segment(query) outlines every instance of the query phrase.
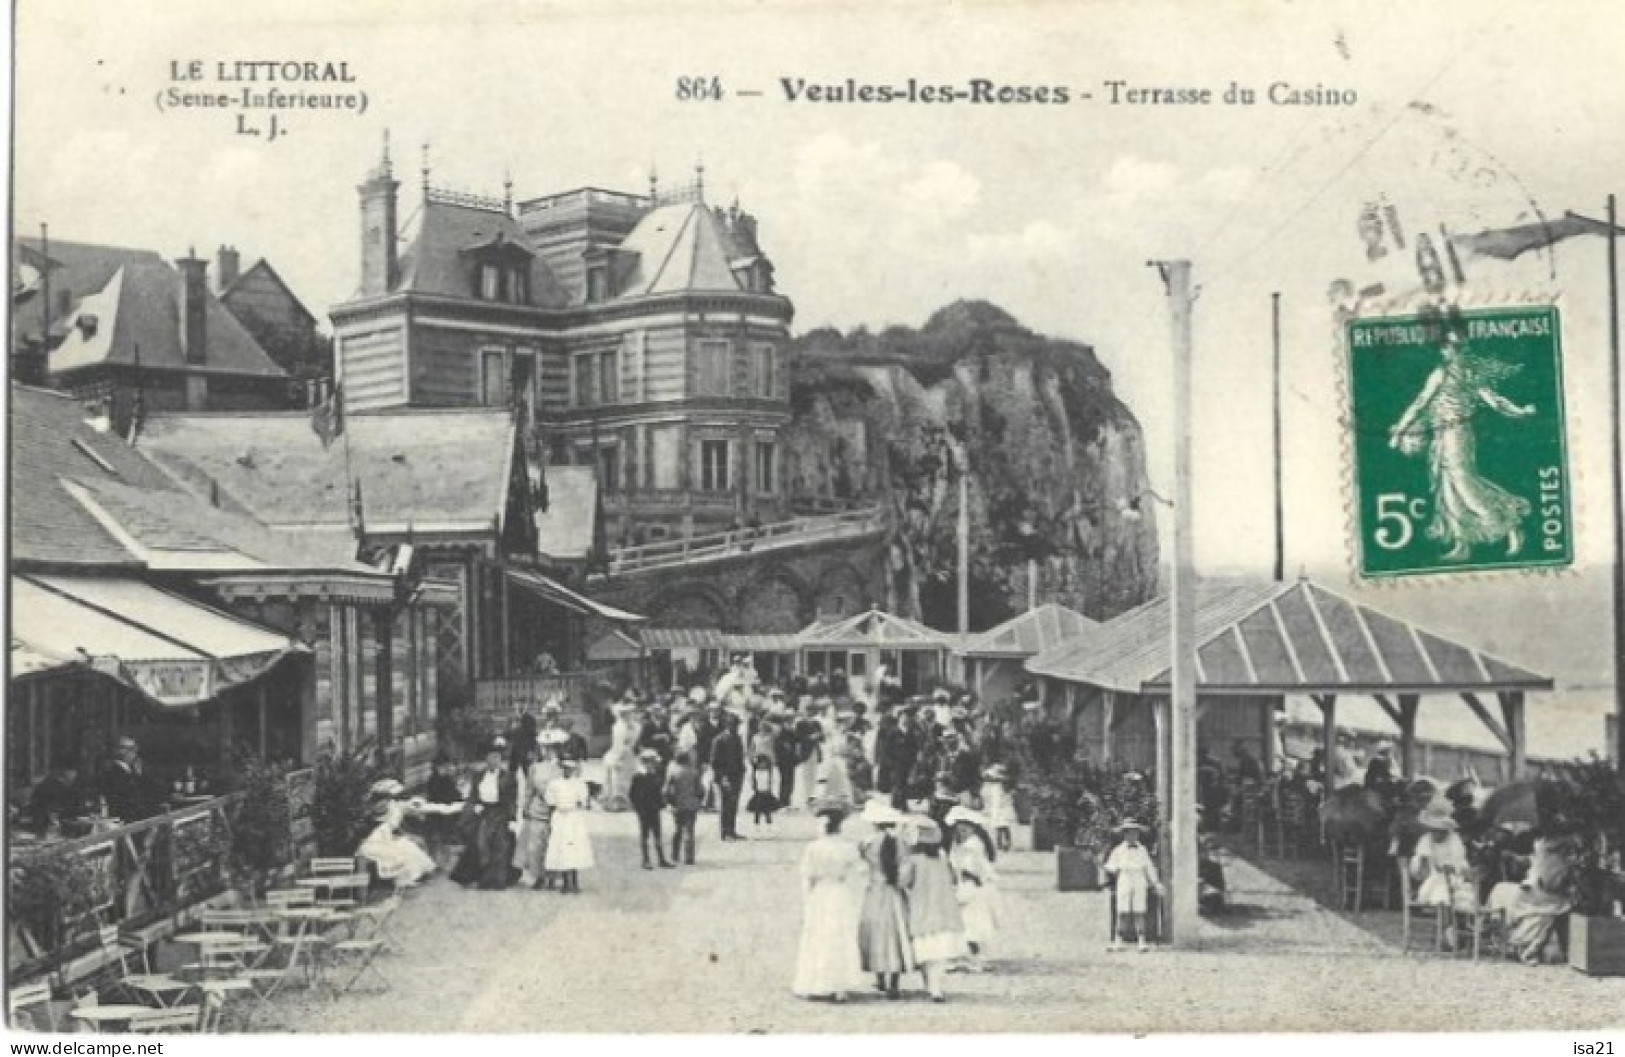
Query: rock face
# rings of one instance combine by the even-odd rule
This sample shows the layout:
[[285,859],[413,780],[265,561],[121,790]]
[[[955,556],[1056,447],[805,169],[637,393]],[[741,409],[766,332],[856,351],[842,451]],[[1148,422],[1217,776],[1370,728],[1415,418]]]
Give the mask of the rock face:
[[1037,567],[1037,602],[1058,602],[1101,620],[1153,597],[1159,575],[1154,503],[1147,498],[1141,430],[1132,413],[1112,393],[1110,375],[1087,346],[1037,336],[993,304],[961,301],[937,311],[920,331],[896,326],[878,334],[820,329],[797,339],[791,393],[796,416],[788,436],[788,482],[796,495],[882,504],[893,514],[884,604],[942,629],[957,626],[958,451],[969,461],[970,627],[981,631],[1027,608],[1029,568]]

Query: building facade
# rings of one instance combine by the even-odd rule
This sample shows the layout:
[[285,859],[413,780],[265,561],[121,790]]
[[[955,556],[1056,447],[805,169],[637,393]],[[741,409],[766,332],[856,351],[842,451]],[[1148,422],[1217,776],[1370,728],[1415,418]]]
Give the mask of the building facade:
[[348,408],[507,406],[520,408],[528,454],[552,464],[592,467],[603,497],[606,536],[612,544],[638,543],[774,520],[788,513],[782,434],[790,419],[787,347],[793,304],[774,289],[772,265],[758,245],[755,219],[737,208],[707,205],[700,172],[692,185],[673,192],[636,195],[590,188],[516,202],[433,189],[424,173],[415,231],[399,239],[400,187],[387,154],[360,186],[361,285],[353,298],[333,308],[336,371]]
[[209,289],[208,260],[191,253],[172,262],[152,251],[42,238],[20,240],[15,250],[20,274],[13,290],[11,336],[14,363],[27,365],[35,381],[70,393],[85,403],[101,403],[115,431],[126,435],[133,421],[154,410],[255,410],[288,407],[295,398],[288,374]]

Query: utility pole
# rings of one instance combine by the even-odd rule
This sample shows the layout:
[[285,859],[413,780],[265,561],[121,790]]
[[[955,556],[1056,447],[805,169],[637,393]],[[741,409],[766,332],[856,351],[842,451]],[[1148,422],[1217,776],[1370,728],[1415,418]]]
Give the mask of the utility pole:
[[1282,438],[1281,364],[1280,292],[1271,294],[1272,312],[1272,390],[1274,517],[1274,553],[1273,578],[1276,583],[1284,582],[1284,528]]
[[1194,946],[1198,927],[1198,858],[1196,824],[1196,731],[1195,578],[1193,554],[1191,360],[1192,346],[1191,313],[1193,300],[1190,261],[1155,262],[1163,278],[1170,308],[1174,390],[1175,491],[1173,504],[1175,520],[1170,653],[1172,658],[1170,715],[1168,801],[1163,806],[1171,869],[1164,888],[1172,942],[1179,947]]
[[1607,201],[1607,255],[1609,306],[1610,395],[1612,450],[1612,510],[1613,532],[1612,595],[1614,641],[1615,745],[1616,766],[1625,767],[1625,650],[1618,645],[1625,640],[1625,485],[1622,481],[1622,454],[1621,367],[1616,199],[1611,193]]
[[969,511],[969,466],[965,445],[960,441],[952,447],[958,472],[957,564],[958,608],[958,632],[962,639],[969,634]]

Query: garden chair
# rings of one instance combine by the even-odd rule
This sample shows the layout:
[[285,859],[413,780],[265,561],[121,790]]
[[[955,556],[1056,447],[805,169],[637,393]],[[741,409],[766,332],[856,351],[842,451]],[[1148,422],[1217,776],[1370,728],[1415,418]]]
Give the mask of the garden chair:
[[[107,925],[98,930],[103,953],[116,972],[115,989],[133,998],[144,1000],[162,1007],[175,1006],[191,988],[191,984],[172,975],[152,972],[148,948],[139,941],[122,937],[117,925]],[[129,962],[131,954],[139,955],[142,971],[132,973]]]
[[[14,988],[8,992],[8,1019],[14,1028],[32,1031],[58,1031],[52,989],[49,981],[39,981],[34,983]],[[40,1023],[42,1013],[44,1023]]]
[[389,990],[390,984],[375,961],[384,948],[384,941],[377,938],[357,939],[338,939],[328,946],[328,956],[335,979],[329,982],[335,999],[355,988],[362,978],[370,972],[379,982],[384,990]]
[[164,1009],[159,1009],[132,1020],[129,1025],[129,1031],[136,1033],[157,1033],[161,1032],[196,1033],[200,1032],[203,1009],[201,1005],[185,1005]]
[[315,902],[315,895],[313,891],[307,888],[292,888],[290,889],[275,889],[266,891],[264,896],[266,907],[273,910],[295,907],[306,907],[313,906]]
[[324,876],[350,874],[358,872],[356,859],[352,857],[316,857],[310,861],[308,871],[309,876]]
[[395,944],[395,937],[390,927],[391,921],[403,903],[403,896],[397,891],[381,900],[354,909],[349,912],[357,924],[353,938],[360,939],[376,939],[384,944],[385,949],[392,949]]
[[1439,954],[1470,953],[1473,960],[1478,960],[1485,935],[1495,914],[1487,907],[1478,902],[1473,878],[1466,876],[1453,878],[1453,889],[1457,893],[1450,906],[1418,903],[1416,893],[1421,883],[1412,879],[1404,860],[1397,860],[1402,890],[1405,894],[1401,907],[1402,919],[1402,953],[1410,952],[1413,935],[1422,938],[1418,926],[1426,922],[1432,922],[1433,943],[1431,952]]
[[1383,869],[1385,855],[1362,844],[1333,844],[1334,872],[1339,908],[1359,913],[1366,909],[1367,898],[1380,899],[1382,910],[1391,910],[1392,892],[1391,876]]

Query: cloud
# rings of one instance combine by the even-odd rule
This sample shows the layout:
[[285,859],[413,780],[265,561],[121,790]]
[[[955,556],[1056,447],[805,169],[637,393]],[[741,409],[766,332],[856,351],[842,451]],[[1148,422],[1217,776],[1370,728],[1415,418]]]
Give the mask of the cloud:
[[901,192],[905,205],[920,216],[950,220],[960,217],[974,206],[980,194],[980,181],[956,163],[941,160],[928,163],[918,177],[903,186]]

